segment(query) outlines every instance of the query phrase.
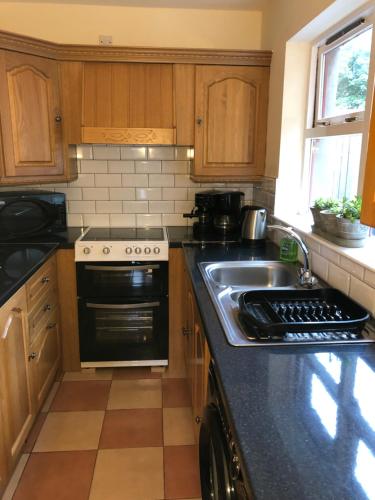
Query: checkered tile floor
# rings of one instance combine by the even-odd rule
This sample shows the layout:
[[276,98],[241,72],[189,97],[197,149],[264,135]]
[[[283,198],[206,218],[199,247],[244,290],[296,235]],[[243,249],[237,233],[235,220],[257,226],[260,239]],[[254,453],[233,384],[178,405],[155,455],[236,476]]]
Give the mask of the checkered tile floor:
[[66,373],[61,381],[56,384],[35,424],[25,447],[21,463],[25,465],[13,495],[8,493],[8,498],[19,500],[128,500],[198,499],[200,495],[199,474],[197,450],[195,446],[191,404],[186,379],[164,379],[160,375],[142,367],[78,373]]

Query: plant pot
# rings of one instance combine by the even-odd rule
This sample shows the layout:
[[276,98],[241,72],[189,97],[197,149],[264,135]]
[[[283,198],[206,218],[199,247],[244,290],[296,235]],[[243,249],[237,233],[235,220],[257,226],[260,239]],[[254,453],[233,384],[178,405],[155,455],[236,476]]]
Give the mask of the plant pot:
[[320,227],[321,229],[321,222],[320,213],[320,209],[314,207],[310,207],[310,210],[312,214],[314,222],[314,226],[319,229]]
[[330,210],[324,210],[320,212],[321,229],[326,232],[335,234],[337,229],[337,216],[335,213]]
[[358,219],[352,221],[341,216],[336,216],[336,231],[335,233],[338,237],[348,239],[356,239],[354,240],[365,239],[368,235],[369,230],[368,226],[361,224]]

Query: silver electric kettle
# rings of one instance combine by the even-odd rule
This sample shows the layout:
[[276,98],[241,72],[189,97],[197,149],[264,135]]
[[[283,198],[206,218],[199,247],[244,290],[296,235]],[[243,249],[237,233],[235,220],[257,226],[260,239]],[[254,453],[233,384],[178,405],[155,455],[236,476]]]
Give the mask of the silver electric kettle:
[[266,238],[267,226],[267,209],[262,207],[246,205],[242,209],[241,213],[242,217],[241,236],[243,240],[250,241],[261,241]]

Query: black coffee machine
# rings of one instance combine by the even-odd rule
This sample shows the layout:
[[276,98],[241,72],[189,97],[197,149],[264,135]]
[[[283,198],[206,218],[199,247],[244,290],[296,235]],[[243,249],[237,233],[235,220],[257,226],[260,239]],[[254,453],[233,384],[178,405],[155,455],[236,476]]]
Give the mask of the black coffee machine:
[[195,206],[191,213],[183,215],[184,217],[193,218],[197,217],[198,221],[193,223],[193,233],[195,238],[199,240],[236,240],[240,237],[241,219],[241,210],[243,203],[244,193],[239,191],[223,191],[209,190],[200,192],[195,194]]

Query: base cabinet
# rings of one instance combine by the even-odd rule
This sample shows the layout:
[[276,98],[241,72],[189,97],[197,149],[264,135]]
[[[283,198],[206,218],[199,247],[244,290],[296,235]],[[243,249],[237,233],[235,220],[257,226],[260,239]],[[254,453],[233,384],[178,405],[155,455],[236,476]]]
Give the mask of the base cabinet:
[[0,309],[0,358],[1,388],[3,407],[4,439],[9,470],[14,467],[33,422],[34,416],[28,355],[28,349],[27,320],[26,316],[27,310],[26,294],[24,286]]

